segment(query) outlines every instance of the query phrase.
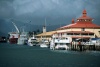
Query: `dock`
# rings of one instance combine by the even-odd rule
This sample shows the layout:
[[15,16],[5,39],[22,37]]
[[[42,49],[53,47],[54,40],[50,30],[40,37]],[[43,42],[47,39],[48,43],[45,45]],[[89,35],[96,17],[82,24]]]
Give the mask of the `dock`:
[[71,46],[70,50],[77,51],[84,51],[89,50],[96,51],[100,51],[100,45],[96,44],[92,45],[93,44],[88,45],[84,44],[80,44],[76,43],[78,44],[72,43]]

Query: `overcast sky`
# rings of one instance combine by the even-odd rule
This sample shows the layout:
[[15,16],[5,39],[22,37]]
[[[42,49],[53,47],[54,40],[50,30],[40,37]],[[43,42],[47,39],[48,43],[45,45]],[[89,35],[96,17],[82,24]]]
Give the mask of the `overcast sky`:
[[[8,24],[9,23],[10,23],[12,19],[17,22],[14,23],[20,23],[18,24],[25,23],[36,25],[43,25],[46,17],[46,23],[47,25],[51,24],[49,25],[60,24],[70,24],[73,17],[75,19],[81,16],[82,15],[82,11],[85,9],[87,10],[88,16],[92,17],[93,19],[94,17],[94,21],[92,21],[96,24],[100,24],[100,0],[0,0],[0,19],[6,20]],[[0,20],[0,25],[2,25],[3,21],[2,24]]]

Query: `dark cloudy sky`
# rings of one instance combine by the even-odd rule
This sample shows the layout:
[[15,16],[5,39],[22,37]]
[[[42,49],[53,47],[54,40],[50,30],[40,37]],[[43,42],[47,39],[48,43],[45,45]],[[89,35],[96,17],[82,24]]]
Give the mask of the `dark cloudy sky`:
[[[0,0],[0,32],[5,32],[1,30],[5,27],[9,27],[9,32],[13,27],[14,29],[13,25],[11,28],[11,21],[14,21],[19,27],[23,26],[24,23],[24,26],[28,29],[33,28],[29,26],[30,27],[26,26],[30,24],[31,26],[34,25],[43,25],[46,17],[47,23],[45,24],[50,25],[69,24],[71,23],[71,19],[73,18],[75,19],[81,16],[83,10],[86,9],[89,16],[93,18],[94,18],[94,19],[93,23],[98,24],[100,25],[100,0]],[[5,29],[6,31],[6,28]]]

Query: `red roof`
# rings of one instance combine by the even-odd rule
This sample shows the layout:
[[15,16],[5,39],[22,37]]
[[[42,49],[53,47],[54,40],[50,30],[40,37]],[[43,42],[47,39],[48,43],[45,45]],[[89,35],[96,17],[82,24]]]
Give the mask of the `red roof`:
[[100,28],[100,26],[92,23],[90,22],[78,22],[76,23],[67,25],[60,28],[60,29],[73,28]]
[[72,24],[67,25],[60,28],[59,29],[74,28],[100,28],[100,26],[93,23],[92,22],[92,18],[88,17],[87,14],[86,10],[83,10],[83,15],[77,19],[78,20],[74,23],[73,24],[74,20],[72,20]]

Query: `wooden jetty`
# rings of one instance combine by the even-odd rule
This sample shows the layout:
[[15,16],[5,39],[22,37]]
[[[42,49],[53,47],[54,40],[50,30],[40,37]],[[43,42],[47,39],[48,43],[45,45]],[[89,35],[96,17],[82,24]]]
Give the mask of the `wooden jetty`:
[[71,48],[69,49],[76,51],[82,51],[91,50],[96,51],[100,51],[100,45],[94,44],[93,45],[91,44],[87,45],[89,44],[82,44],[77,42],[75,43],[71,43]]

